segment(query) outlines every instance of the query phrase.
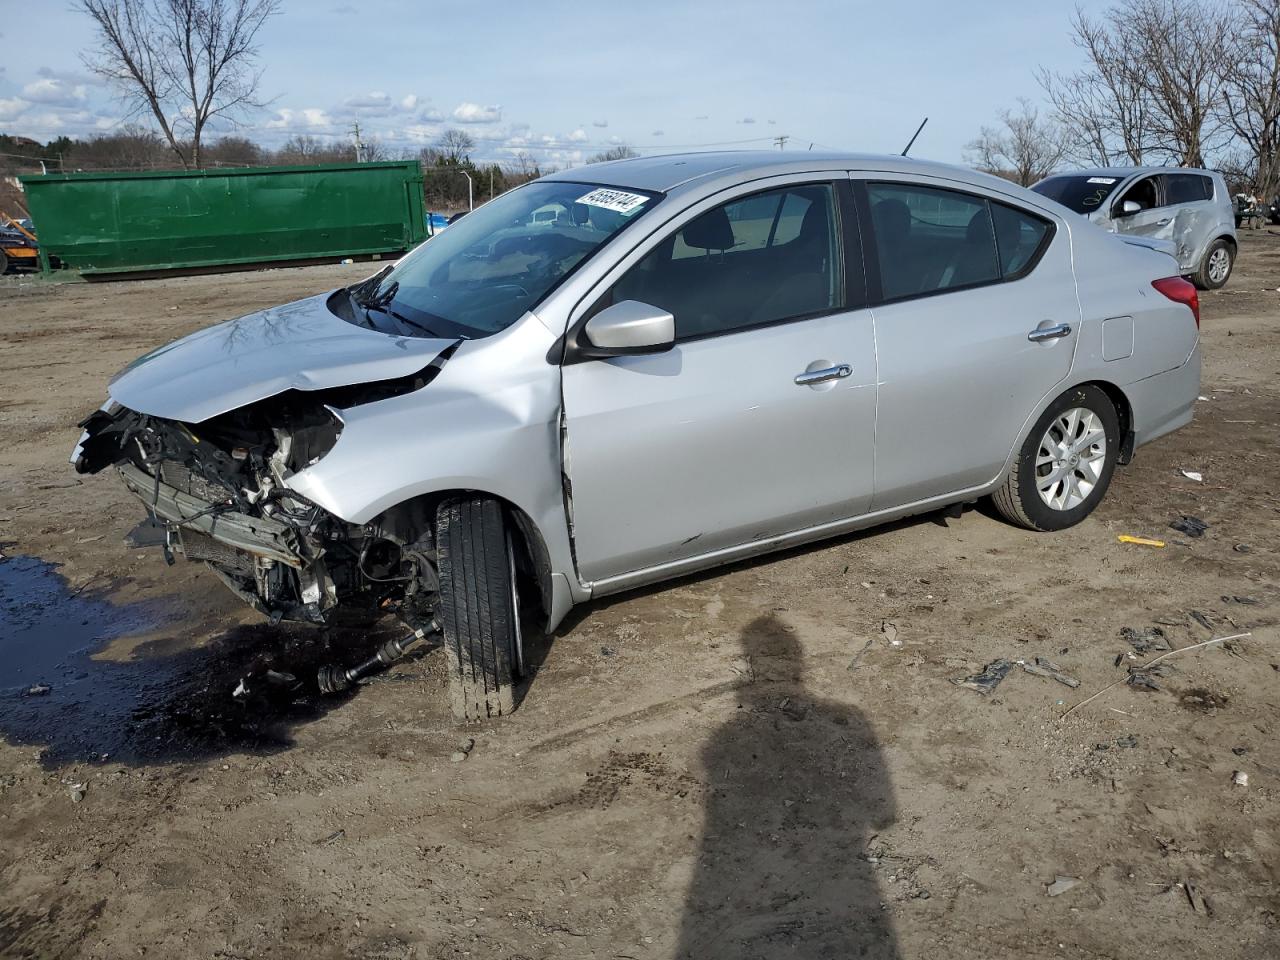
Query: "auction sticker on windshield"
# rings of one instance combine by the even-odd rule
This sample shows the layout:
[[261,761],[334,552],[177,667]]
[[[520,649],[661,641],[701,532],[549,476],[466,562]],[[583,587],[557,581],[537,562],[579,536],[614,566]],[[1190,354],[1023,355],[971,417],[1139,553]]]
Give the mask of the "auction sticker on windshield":
[[1090,184],[1104,184],[1108,185],[1116,183],[1116,178],[1100,177],[1090,177],[1086,182]]
[[598,188],[579,198],[578,203],[601,207],[623,214],[627,213],[649,200],[647,196],[612,189]]

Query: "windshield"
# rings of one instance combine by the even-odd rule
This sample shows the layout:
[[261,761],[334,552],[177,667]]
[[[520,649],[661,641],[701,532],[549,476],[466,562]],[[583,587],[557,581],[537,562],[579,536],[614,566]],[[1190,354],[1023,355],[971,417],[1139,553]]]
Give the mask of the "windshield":
[[478,338],[505,329],[532,308],[608,240],[658,202],[656,195],[573,182],[539,181],[509,191],[463,217],[386,271],[349,290],[356,311],[341,311],[345,319],[400,335]]
[[1103,205],[1107,198],[1121,182],[1125,178],[1102,175],[1077,176],[1053,176],[1034,185],[1031,189],[1079,213],[1088,215]]

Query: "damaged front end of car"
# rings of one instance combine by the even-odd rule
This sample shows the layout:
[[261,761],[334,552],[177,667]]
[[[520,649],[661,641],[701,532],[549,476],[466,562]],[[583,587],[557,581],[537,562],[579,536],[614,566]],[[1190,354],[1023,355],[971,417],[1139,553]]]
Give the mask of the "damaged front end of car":
[[404,378],[312,391],[294,389],[194,423],[145,414],[112,401],[86,419],[71,461],[79,473],[93,474],[114,466],[128,489],[142,501],[148,516],[131,535],[136,543],[158,544],[171,564],[176,555],[207,564],[238,597],[272,619],[322,623],[363,623],[391,612],[415,630],[430,627],[437,580],[430,522],[402,514],[357,525],[339,518],[289,487],[290,478],[321,460],[338,441],[344,428],[342,410],[419,389],[431,380],[451,351],[447,350],[424,368]]

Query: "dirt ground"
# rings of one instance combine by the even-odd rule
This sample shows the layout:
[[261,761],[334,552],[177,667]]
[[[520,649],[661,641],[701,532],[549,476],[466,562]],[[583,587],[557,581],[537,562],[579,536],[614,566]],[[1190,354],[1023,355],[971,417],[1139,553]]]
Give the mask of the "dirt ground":
[[[165,567],[157,553],[121,542],[142,514],[114,476],[76,477],[66,463],[81,418],[102,402],[107,378],[140,352],[204,325],[355,280],[370,271],[362,264],[116,284],[52,283],[7,278],[0,286],[0,545],[0,794],[0,954],[7,957],[378,958],[1019,958],[1280,957],[1280,444],[1280,231],[1248,232],[1235,277],[1204,302],[1204,399],[1191,426],[1141,450],[1090,520],[1060,535],[1015,530],[979,508],[949,521],[926,517],[588,606],[551,637],[519,712],[505,721],[460,728],[448,715],[438,651],[424,653],[345,699],[319,699],[281,675],[312,679],[317,664],[359,652],[351,635],[265,625],[195,563]],[[1173,647],[1246,631],[1250,638],[1172,656],[1156,691],[1118,684],[1062,720],[1061,714],[1160,652],[1160,643],[1134,661],[1120,630],[1159,627]],[[952,683],[998,658],[1029,662],[1047,657],[1082,684],[1075,689],[1015,668],[989,698]],[[1201,539],[1168,528],[1183,513],[1209,523]],[[1167,538],[1164,550],[1117,543],[1119,533]]]

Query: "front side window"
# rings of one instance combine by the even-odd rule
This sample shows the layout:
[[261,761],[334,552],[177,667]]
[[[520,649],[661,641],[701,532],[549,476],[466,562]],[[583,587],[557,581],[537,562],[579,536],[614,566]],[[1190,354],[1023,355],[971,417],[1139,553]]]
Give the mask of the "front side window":
[[1152,176],[1143,178],[1129,187],[1117,203],[1116,210],[1121,213],[1123,204],[1130,201],[1137,203],[1142,210],[1150,209],[1159,206],[1156,178]]
[[881,276],[882,296],[888,301],[998,281],[1001,277],[994,228],[986,199],[945,189],[902,183],[869,183],[867,187]]
[[351,300],[331,298],[334,312],[353,322],[396,335],[476,338],[488,336],[509,326],[535,306],[601,246],[659,202],[654,194],[573,182],[537,181],[499,196],[464,217],[407,255],[385,274],[349,290]]
[[612,287],[611,302],[634,300],[665,308],[675,317],[677,339],[692,339],[819,313],[842,306],[842,269],[834,193],[830,184],[787,187],[735,200],[700,215],[664,240]]

